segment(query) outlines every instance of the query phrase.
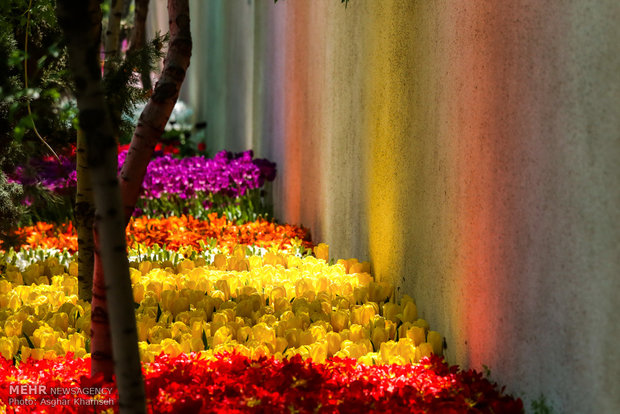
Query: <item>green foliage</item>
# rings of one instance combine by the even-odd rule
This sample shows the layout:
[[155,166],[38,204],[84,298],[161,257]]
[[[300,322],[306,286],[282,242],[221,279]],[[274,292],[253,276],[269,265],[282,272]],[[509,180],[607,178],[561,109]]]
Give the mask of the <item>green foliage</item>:
[[[148,199],[142,198],[138,200],[137,206],[148,218],[188,215],[200,220],[207,220],[208,214],[215,213],[237,223],[244,223],[262,218],[269,220],[272,216],[272,212],[261,189],[250,189],[245,195],[234,198],[224,195],[199,192],[192,198],[182,198],[175,194],[164,194],[158,199]],[[203,202],[211,206],[207,210],[204,206]]]
[[[11,236],[11,228],[39,220],[50,221],[63,221],[72,216],[75,194],[69,191],[59,194],[53,193],[37,182],[40,174],[36,167],[32,167],[30,161],[51,155],[35,132],[35,128],[57,154],[67,154],[76,140],[77,120],[77,108],[72,92],[73,86],[68,68],[67,55],[62,32],[59,27],[55,13],[55,0],[3,0],[0,5],[0,239],[11,245],[16,241]],[[163,55],[162,50],[167,40],[166,36],[158,36],[143,48],[111,62],[111,69],[104,80],[104,85],[117,130],[130,138],[136,125],[128,121],[136,103],[146,101],[147,95],[138,85],[135,71],[140,70],[152,71]],[[28,177],[22,185],[12,182],[6,177],[14,175],[16,166],[22,166],[19,176]],[[128,34],[129,30],[125,23],[122,33]]]
[[552,408],[549,406],[547,404],[545,397],[541,394],[537,400],[532,401],[531,406],[532,410],[532,414],[552,414],[553,412]]
[[144,71],[150,72],[156,70],[156,63],[162,59],[164,55],[162,50],[169,38],[168,34],[164,35],[158,35],[143,48],[127,54],[123,57],[110,57],[109,68],[103,79],[103,83],[106,93],[109,110],[115,127],[119,134],[119,140],[126,143],[131,139],[135,126],[129,119],[137,104],[144,102],[148,99],[148,92],[140,87],[138,82],[140,73]]
[[72,121],[74,117],[74,107],[68,99],[70,86],[66,69],[66,57],[59,41],[61,37],[54,13],[55,4],[54,0],[38,0],[31,3],[32,7],[28,9],[28,1],[4,0],[0,6],[0,238],[9,245],[14,241],[10,231],[28,211],[23,204],[24,195],[35,193],[40,188],[35,185],[22,186],[9,180],[7,176],[14,172],[17,165],[24,165],[29,157],[38,157],[50,155],[34,132],[35,126],[48,144],[57,150],[67,146],[75,137]]

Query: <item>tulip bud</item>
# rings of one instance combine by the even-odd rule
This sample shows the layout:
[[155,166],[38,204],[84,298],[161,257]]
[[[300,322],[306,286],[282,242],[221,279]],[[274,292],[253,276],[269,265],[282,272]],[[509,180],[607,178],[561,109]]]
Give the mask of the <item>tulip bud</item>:
[[287,349],[288,345],[289,345],[287,340],[285,338],[281,337],[276,337],[276,344],[275,349],[276,353],[282,353]]
[[213,265],[216,269],[221,270],[225,270],[227,266],[227,259],[225,255],[223,254],[218,254],[214,255]]
[[331,311],[331,324],[335,332],[339,332],[349,326],[349,312],[341,310]]
[[300,346],[313,344],[315,341],[314,337],[310,331],[305,330],[300,332],[299,337],[299,342]]
[[403,359],[405,363],[411,363],[415,362],[415,345],[412,339],[408,338],[401,338],[398,342],[397,348],[397,352]]
[[268,343],[275,347],[276,343],[276,339],[275,330],[263,323],[256,324],[252,328],[252,337],[257,340],[263,343]]
[[228,342],[228,341],[232,340],[232,333],[230,329],[226,326],[221,326],[215,333],[213,337],[213,345],[214,347]]
[[424,328],[417,326],[412,326],[408,331],[407,329],[406,337],[407,337],[413,340],[415,344],[415,346],[418,346],[424,342],[425,342],[426,338],[425,332]]
[[310,351],[310,358],[316,363],[324,363],[327,357],[327,345],[324,341],[322,342],[316,342],[311,346]]
[[368,329],[367,329],[362,326],[358,324],[352,324],[349,329],[350,330],[349,339],[354,342],[358,342],[364,339],[369,339],[369,334]]
[[316,258],[321,259],[328,263],[329,259],[329,247],[327,244],[323,243],[319,243],[319,245],[315,246],[313,250]]
[[430,328],[430,326],[426,320],[422,319],[418,319],[412,323],[414,324],[412,325],[422,327],[425,331],[426,333]]
[[386,320],[389,320],[397,323],[398,322],[400,318],[399,318],[398,314],[401,310],[400,305],[393,303],[385,303],[383,306],[383,315]]
[[436,331],[429,331],[427,335],[427,339],[428,343],[430,343],[432,347],[433,353],[438,356],[442,356],[443,354],[443,346],[442,337],[440,333]]
[[397,343],[393,341],[388,341],[380,344],[379,354],[384,364],[391,363],[392,358],[394,358],[397,354],[398,349],[397,347]]
[[300,343],[299,337],[301,331],[298,329],[290,329],[286,331],[285,338],[286,339],[289,346],[290,347],[295,348],[299,347]]
[[[13,342],[12,338],[6,337],[0,337],[0,353],[6,360],[11,360],[17,351],[19,343],[18,341]],[[12,337],[15,338],[17,341],[17,337]]]
[[403,308],[402,317],[402,321],[405,322],[410,322],[412,323],[417,320],[418,317],[417,312],[417,308],[414,302],[412,301],[407,301]]
[[365,267],[364,264],[359,262],[354,262],[356,263],[352,263],[347,273],[353,274],[366,272],[365,271]]
[[337,352],[340,350],[340,346],[342,341],[339,334],[335,332],[329,332],[326,334],[327,348],[327,354],[328,356],[332,356]]
[[22,334],[22,322],[12,318],[10,318],[5,322],[4,327],[5,333],[7,337],[15,336],[19,338]]
[[379,349],[380,345],[385,342],[389,339],[389,336],[385,329],[380,327],[376,327],[372,332],[371,336],[371,340],[375,350]]
[[419,362],[422,358],[431,356],[433,349],[432,350],[432,345],[426,342],[425,342],[416,347],[416,362]]

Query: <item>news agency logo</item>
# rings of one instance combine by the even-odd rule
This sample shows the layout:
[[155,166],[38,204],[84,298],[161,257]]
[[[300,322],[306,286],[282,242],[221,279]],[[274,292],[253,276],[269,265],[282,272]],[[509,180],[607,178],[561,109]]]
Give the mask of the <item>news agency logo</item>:
[[9,387],[9,394],[14,395],[48,395],[47,385],[42,384],[11,384]]

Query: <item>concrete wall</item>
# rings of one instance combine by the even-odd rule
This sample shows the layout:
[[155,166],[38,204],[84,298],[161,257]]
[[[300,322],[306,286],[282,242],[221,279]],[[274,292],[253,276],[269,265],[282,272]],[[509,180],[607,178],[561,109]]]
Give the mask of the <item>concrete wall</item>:
[[615,0],[553,0],[477,1],[351,0],[347,9],[337,0],[247,0],[194,0],[192,6],[195,48],[188,88],[199,118],[207,120],[210,150],[251,148],[278,163],[279,175],[274,185],[278,219],[311,227],[314,240],[328,242],[333,256],[370,259],[377,278],[392,280],[400,290],[414,296],[424,317],[447,338],[449,362],[472,368],[490,367],[493,378],[529,401],[543,394],[558,413],[620,413],[620,325],[615,318],[620,312],[620,45],[620,4]]

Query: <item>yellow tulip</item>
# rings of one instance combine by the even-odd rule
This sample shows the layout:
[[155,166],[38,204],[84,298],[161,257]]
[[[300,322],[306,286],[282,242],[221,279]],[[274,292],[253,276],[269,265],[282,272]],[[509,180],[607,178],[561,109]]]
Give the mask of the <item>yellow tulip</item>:
[[263,357],[269,357],[272,353],[268,346],[265,345],[267,344],[261,344],[251,349],[251,357],[254,361]]
[[223,293],[225,298],[222,300],[227,301],[230,299],[231,289],[228,280],[222,279],[215,281],[214,287]]
[[161,348],[162,351],[167,354],[174,358],[178,356],[182,353],[182,350],[180,344],[172,339],[168,338],[162,340],[160,344]]
[[9,337],[14,336],[18,337],[22,335],[22,328],[23,322],[19,321],[18,320],[14,318],[10,318],[5,321],[4,328],[5,334]]
[[67,314],[63,312],[53,314],[51,318],[48,320],[48,324],[55,330],[58,331],[63,332],[67,331],[69,324],[69,319]]
[[417,308],[414,302],[412,301],[407,301],[403,308],[402,314],[402,318],[401,318],[403,322],[410,322],[412,323],[416,321],[418,317],[417,312]]
[[412,327],[407,330],[406,337],[407,337],[413,340],[415,344],[415,346],[419,346],[421,343],[425,342],[426,338],[425,332],[424,328],[417,326],[410,326]]
[[152,263],[149,261],[143,261],[138,264],[138,270],[142,273],[140,274],[145,275],[151,271],[153,267],[152,268]]
[[194,268],[194,264],[191,260],[185,259],[184,260],[177,264],[177,273],[186,273],[190,271]]
[[299,342],[300,346],[313,344],[315,341],[315,339],[311,332],[306,330],[304,330],[299,332]]
[[369,300],[376,303],[382,303],[392,296],[393,290],[393,286],[384,282],[375,283],[371,281],[369,284]]
[[401,318],[397,315],[400,313],[401,309],[400,305],[393,303],[385,303],[383,306],[383,315],[386,320],[389,320],[397,323],[400,319]]
[[275,330],[263,323],[260,323],[252,327],[252,337],[257,340],[263,343],[268,343],[275,347],[276,339]]
[[444,355],[443,354],[443,344],[442,337],[440,333],[436,331],[429,331],[427,335],[427,341],[431,344],[433,351],[432,351],[435,355],[440,356]]
[[344,341],[340,344],[343,352],[344,350],[348,357],[356,359],[367,353],[366,345],[354,343],[350,341]]
[[190,310],[190,306],[188,298],[184,297],[178,297],[172,304],[170,310],[172,314],[173,315],[177,315],[182,312]]
[[327,354],[328,356],[332,356],[341,349],[341,338],[339,334],[335,332],[329,332],[326,334],[327,350]]
[[329,246],[324,243],[320,243],[316,246],[315,246],[313,250],[316,258],[324,260],[326,262],[330,261],[329,260]]
[[289,347],[296,348],[300,346],[300,336],[301,330],[296,328],[292,329],[288,329],[285,334],[285,339],[286,339],[289,346]]
[[76,333],[69,336],[68,340],[63,348],[63,353],[72,352],[76,355],[80,353],[85,347],[85,337],[81,334]]
[[72,261],[74,262],[69,263],[68,269],[69,271],[69,275],[75,277],[79,276],[78,275],[78,262],[76,261]]
[[7,280],[3,279],[1,280],[0,281],[0,295],[4,295],[11,291],[13,288],[11,282]]
[[137,327],[138,341],[146,341],[148,337],[149,331],[155,324],[155,318],[145,317],[137,319],[136,323]]
[[44,350],[40,348],[32,348],[24,346],[22,346],[21,349],[21,357],[24,361],[28,359],[28,358],[32,358],[34,360],[39,360],[43,359],[44,354]]
[[379,327],[375,327],[372,332],[371,335],[371,340],[375,350],[380,348],[381,344],[387,341],[388,341],[389,337],[388,332],[386,332],[385,328]]
[[319,342],[315,342],[310,348],[310,353],[309,357],[316,363],[324,363],[327,357],[327,346],[326,342],[323,341]]
[[236,314],[239,316],[244,317],[250,317],[252,316],[252,312],[254,312],[254,306],[253,302],[249,299],[245,299],[247,300],[243,300],[237,304],[236,310]]
[[375,307],[370,304],[366,304],[359,306],[355,306],[351,311],[351,322],[363,326],[368,326],[371,320],[376,314]]
[[353,342],[358,342],[365,339],[369,339],[370,334],[369,333],[368,329],[367,329],[362,326],[358,324],[352,324],[349,329],[350,330],[350,334],[349,336],[350,340],[355,341]]
[[224,344],[232,340],[232,333],[228,326],[221,326],[215,333],[213,336],[213,345],[214,347],[220,345],[220,344]]
[[335,332],[339,332],[349,326],[349,312],[341,310],[331,311],[331,324]]
[[170,329],[165,327],[161,325],[154,325],[149,331],[148,337],[148,341],[152,344],[159,344],[162,340],[166,339],[170,339],[172,335]]
[[226,255],[222,254],[217,254],[214,256],[213,265],[214,267],[219,270],[225,270],[227,265],[227,260]]
[[401,356],[406,363],[411,363],[415,362],[415,345],[412,339],[408,338],[401,338],[397,344],[397,354]]
[[412,323],[414,324],[412,325],[422,327],[425,331],[425,332],[429,330],[430,328],[430,327],[427,321],[423,319],[418,319]]
[[360,363],[369,366],[376,365],[379,361],[380,357],[378,353],[374,352],[372,352],[364,355],[359,358],[358,359],[358,363]]
[[281,337],[277,337],[276,340],[276,345],[275,349],[276,353],[282,353],[287,349],[289,345],[287,340],[285,338]]
[[174,322],[171,326],[171,337],[176,340],[178,341],[178,337],[179,339],[183,334],[191,332],[190,331],[190,329],[185,323],[176,321],[178,322]]
[[[12,337],[0,337],[0,353],[5,359],[10,360],[12,359],[17,351],[19,343],[16,337]],[[15,342],[14,340],[11,338],[15,338]]]
[[367,301],[369,292],[368,287],[364,286],[365,287],[358,287],[354,288],[353,294],[355,301],[356,304],[362,304]]
[[383,342],[381,343],[379,349],[379,354],[383,363],[387,364],[392,363],[391,361],[398,353],[398,347],[396,342],[389,340],[391,341]]
[[418,362],[421,358],[426,357],[430,357],[433,351],[432,345],[426,342],[425,342],[416,347],[416,362]]
[[250,256],[248,259],[250,269],[257,269],[262,267],[263,265],[263,261],[261,257],[259,256]]

